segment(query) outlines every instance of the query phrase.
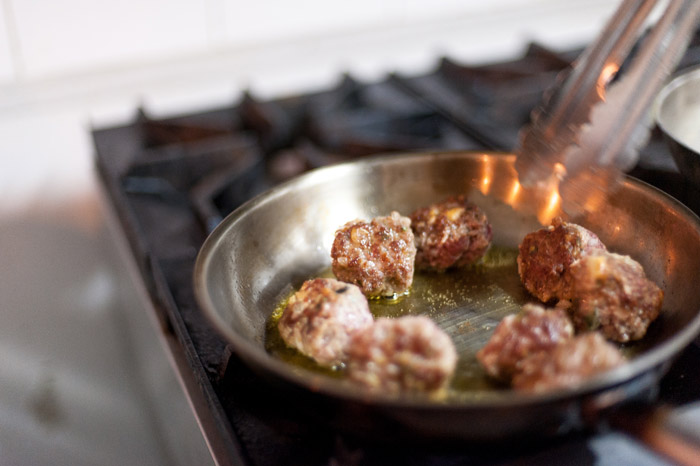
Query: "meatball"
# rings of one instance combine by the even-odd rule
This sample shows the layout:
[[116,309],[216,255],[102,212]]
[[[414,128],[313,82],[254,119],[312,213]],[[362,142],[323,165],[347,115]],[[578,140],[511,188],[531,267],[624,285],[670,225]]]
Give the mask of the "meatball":
[[624,357],[617,347],[606,341],[604,337],[597,332],[589,332],[566,341],[554,347],[551,351],[538,353],[523,360],[518,371],[513,378],[512,386],[519,390],[541,392],[559,388],[565,388],[572,387],[599,373],[616,367],[624,363]]
[[373,321],[366,298],[357,286],[332,279],[317,278],[305,282],[300,289],[291,297],[278,322],[278,328],[281,336],[287,345],[295,348],[303,354],[312,358],[324,366],[333,366],[344,362],[347,355],[347,347],[351,337],[354,333],[372,325]]
[[625,342],[641,339],[645,334],[650,323],[658,317],[663,299],[663,291],[654,283],[646,278],[645,273],[641,265],[628,256],[605,252],[600,252],[583,258],[571,265],[571,273],[574,280],[574,291],[575,297],[572,308],[573,318],[577,328],[598,329],[609,339],[619,342]]
[[358,285],[366,296],[390,296],[406,292],[412,284],[414,272],[414,264],[416,251],[413,233],[410,227],[410,219],[392,211],[391,216],[374,218],[369,223],[359,220],[349,222],[336,232],[331,251],[332,263],[332,271],[339,280]]
[[564,222],[561,218],[555,218],[550,226],[531,233],[525,236],[519,247],[519,254],[517,258],[518,270],[522,282],[528,291],[543,302],[547,302],[553,299],[571,299],[571,286],[572,280],[569,272],[570,266],[573,262],[593,252],[606,249],[604,245],[595,234],[576,224]]
[[521,361],[533,354],[550,351],[555,346],[573,337],[574,331],[572,323],[564,310],[560,309],[545,310],[542,306],[534,304],[526,304],[518,315],[508,315],[499,323],[489,341],[476,355],[478,360],[490,376],[507,381],[517,372]]
[[412,392],[434,392],[447,386],[455,370],[457,359],[457,354],[452,341],[433,321],[424,316],[405,316],[397,319],[383,318],[377,319],[374,325],[354,335],[349,346],[347,367],[349,379],[373,391],[380,391],[389,393]]
[[411,227],[414,233],[417,248],[416,259],[416,268],[420,270],[432,270],[441,271],[453,267],[460,267],[472,264],[482,257],[489,247],[492,237],[491,227],[484,212],[476,205],[466,200],[465,196],[461,195],[417,210],[411,214]]

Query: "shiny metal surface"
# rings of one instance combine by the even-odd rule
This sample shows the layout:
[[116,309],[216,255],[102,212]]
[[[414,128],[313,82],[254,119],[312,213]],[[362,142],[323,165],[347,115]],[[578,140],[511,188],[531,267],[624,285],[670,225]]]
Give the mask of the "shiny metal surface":
[[682,73],[667,84],[658,96],[656,111],[656,121],[670,146],[672,155],[680,172],[700,188],[700,67],[695,67]]
[[[636,165],[639,149],[648,142],[650,121],[648,114],[656,96],[682,56],[696,28],[700,14],[700,2],[689,0],[660,1],[656,0],[624,0],[597,39],[588,46],[570,69],[563,73],[557,85],[550,89],[542,103],[532,114],[532,123],[521,131],[516,168],[524,185],[545,182],[553,176],[565,179],[561,194],[571,205],[571,209],[591,210],[596,191],[609,191],[617,181],[620,170],[627,171]],[[649,27],[649,23],[659,6],[663,8],[660,18]]]
[[[612,251],[633,255],[665,292],[664,312],[628,364],[576,388],[537,396],[490,388],[459,394],[439,403],[420,397],[370,396],[341,380],[285,364],[269,355],[264,348],[265,323],[281,299],[302,282],[330,265],[329,253],[335,230],[348,220],[387,214],[393,209],[405,213],[452,194],[465,193],[486,212],[493,226],[495,245],[516,248],[522,236],[562,214],[557,194],[523,188],[518,182],[513,155],[467,152],[381,156],[317,170],[276,188],[251,201],[226,218],[205,242],[197,259],[194,278],[195,292],[203,310],[244,361],[292,393],[339,412],[345,428],[373,432],[399,428],[420,436],[477,440],[504,438],[521,434],[544,435],[563,432],[586,423],[593,414],[630,398],[646,395],[654,386],[672,358],[700,331],[700,302],[693,279],[700,274],[700,220],[685,207],[651,187],[631,179],[625,180],[617,194],[597,212],[573,220],[595,231]],[[518,299],[496,299],[509,291],[493,286],[494,296],[479,299],[477,304],[457,303],[455,308],[470,312],[493,313],[494,320],[518,309]],[[486,341],[494,326],[472,326],[472,342]],[[476,343],[460,347],[460,358],[472,358]],[[444,328],[455,340],[457,325]],[[539,430],[532,432],[533,416],[537,416]]]

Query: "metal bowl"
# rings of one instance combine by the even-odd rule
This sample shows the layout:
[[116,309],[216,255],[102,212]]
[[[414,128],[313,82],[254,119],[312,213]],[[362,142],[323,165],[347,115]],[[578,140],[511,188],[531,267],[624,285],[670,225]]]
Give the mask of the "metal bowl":
[[668,83],[659,94],[656,105],[656,123],[663,133],[671,149],[672,154],[680,173],[700,188],[700,67],[695,67],[683,72]]
[[[552,193],[532,191],[519,186],[513,155],[471,152],[410,154],[378,157],[316,170],[254,198],[225,219],[204,243],[196,262],[194,281],[196,295],[201,308],[245,363],[281,386],[285,398],[297,394],[312,406],[308,411],[329,417],[332,425],[377,438],[400,435],[480,441],[560,433],[582,425],[586,419],[604,408],[652,391],[673,358],[700,332],[700,299],[694,279],[700,275],[700,220],[681,204],[652,187],[627,178],[616,195],[598,210],[574,220],[595,232],[611,250],[632,256],[644,266],[648,276],[664,289],[664,310],[629,363],[574,388],[535,395],[500,389],[476,390],[440,402],[422,397],[400,397],[367,393],[341,379],[288,364],[265,351],[266,326],[274,310],[291,290],[330,266],[330,249],[336,229],[348,220],[386,215],[394,209],[406,215],[417,208],[462,192],[485,211],[494,229],[494,244],[515,249],[523,236],[557,215],[565,216]],[[493,327],[452,325],[459,318],[463,324],[486,313],[498,318],[514,310],[502,305],[505,288],[494,282],[491,296],[476,297],[442,311],[426,310],[454,338],[462,359],[470,358],[489,337]],[[442,320],[443,312],[456,317]]]

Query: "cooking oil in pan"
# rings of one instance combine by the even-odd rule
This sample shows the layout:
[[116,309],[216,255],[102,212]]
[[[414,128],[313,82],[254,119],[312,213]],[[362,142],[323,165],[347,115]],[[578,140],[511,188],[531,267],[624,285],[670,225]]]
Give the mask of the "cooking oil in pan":
[[[422,314],[431,318],[451,337],[459,355],[458,367],[452,382],[452,390],[461,392],[495,388],[493,383],[488,379],[475,358],[475,354],[488,340],[499,321],[506,315],[518,312],[523,304],[531,299],[519,280],[516,261],[517,249],[493,246],[479,264],[467,268],[439,273],[417,272],[409,293],[392,298],[370,299],[370,309],[375,318]],[[343,377],[343,368],[327,369],[316,364],[313,360],[286,346],[277,329],[277,323],[287,303],[287,298],[279,304],[268,322],[266,337],[266,348],[268,352],[290,364],[337,377]],[[319,277],[334,277],[329,267],[320,273]]]

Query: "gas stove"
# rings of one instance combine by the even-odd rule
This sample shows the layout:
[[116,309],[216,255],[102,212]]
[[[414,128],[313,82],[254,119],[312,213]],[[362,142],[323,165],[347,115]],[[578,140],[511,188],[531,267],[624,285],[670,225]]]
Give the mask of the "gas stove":
[[[210,326],[195,302],[192,279],[195,257],[206,236],[227,215],[249,199],[271,187],[314,168],[379,153],[460,149],[509,151],[514,147],[518,131],[558,72],[567,67],[581,50],[555,51],[532,43],[521,57],[510,61],[474,66],[443,58],[430,73],[413,76],[392,74],[379,81],[363,82],[343,75],[334,88],[267,101],[245,92],[237,102],[199,113],[165,118],[153,118],[142,108],[131,122],[121,126],[93,130],[97,164],[106,200],[116,220],[116,229],[128,245],[128,257],[143,285],[176,369],[217,464],[446,464],[477,463],[522,464],[598,462],[612,464],[664,464],[668,461],[626,431],[604,426],[593,432],[575,432],[543,443],[499,448],[432,448],[428,445],[398,445],[387,439],[363,439],[335,430],[283,401],[285,397],[247,367]],[[700,193],[679,174],[659,133],[655,130],[632,174],[676,197],[696,212],[700,212]],[[683,415],[700,400],[700,343],[698,339],[684,351],[661,382],[657,403]],[[679,68],[700,63],[700,34],[694,40]],[[700,427],[700,413],[696,409],[688,422],[696,432]]]

